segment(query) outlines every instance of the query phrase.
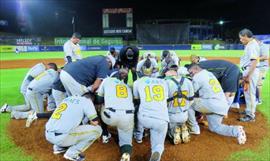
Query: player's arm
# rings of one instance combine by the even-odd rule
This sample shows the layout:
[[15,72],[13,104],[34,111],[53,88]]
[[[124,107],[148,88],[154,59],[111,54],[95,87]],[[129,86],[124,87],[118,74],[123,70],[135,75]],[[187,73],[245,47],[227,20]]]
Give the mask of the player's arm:
[[91,92],[95,92],[98,89],[102,82],[102,80],[106,78],[108,73],[109,73],[109,69],[107,60],[105,58],[102,62],[98,62],[97,67],[98,71],[97,72],[97,78],[92,86]]
[[104,102],[104,93],[105,89],[104,85],[106,81],[106,79],[103,81],[102,82],[100,86],[97,91],[96,103],[99,104],[103,104]]
[[98,116],[94,106],[91,100],[92,99],[88,99],[85,106],[83,106],[83,110],[86,117],[87,116],[91,125],[96,126],[97,126],[99,122],[98,121]]
[[250,77],[256,68],[257,64],[257,61],[259,53],[257,52],[255,48],[249,48],[248,51],[249,53],[247,54],[250,54],[250,61],[252,62],[250,62],[248,74],[244,77],[244,81],[247,82],[249,82],[250,78]]
[[64,49],[66,60],[67,58],[68,63],[71,63],[72,61],[72,57],[71,57],[73,53],[71,46],[67,45],[64,45]]
[[133,100],[135,107],[138,107],[140,103],[140,99],[137,84],[139,82],[135,81],[133,85]]

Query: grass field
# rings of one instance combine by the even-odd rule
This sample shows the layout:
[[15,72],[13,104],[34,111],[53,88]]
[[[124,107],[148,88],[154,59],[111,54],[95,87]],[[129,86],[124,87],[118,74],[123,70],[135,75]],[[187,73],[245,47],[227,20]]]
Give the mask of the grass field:
[[[64,57],[64,53],[62,52],[30,52],[26,53],[21,53],[16,55],[15,53],[0,53],[0,60],[8,60],[27,59],[39,59],[58,58],[62,58]],[[195,54],[201,56],[208,57],[240,57],[240,55],[244,52],[241,50],[215,50],[211,51],[205,50],[177,50],[176,53],[181,57],[190,56],[191,54]],[[90,56],[98,55],[108,53],[105,51],[82,51],[82,53],[83,57]],[[162,51],[160,50],[153,50],[153,52],[155,52],[157,56],[161,56],[160,55]],[[142,54],[147,51],[142,50],[141,52],[140,50],[140,54]]]
[[[19,88],[22,80],[28,69],[2,69],[0,72],[0,106],[7,102],[12,105],[23,103],[23,97],[19,93]],[[10,120],[10,114],[0,114],[0,161],[30,161],[34,158],[25,154],[22,149],[21,149],[14,144],[12,140],[7,134],[6,129],[8,124]],[[250,161],[270,161],[270,137],[269,133],[261,142],[259,147],[254,150],[247,149],[243,151],[235,153],[228,157],[227,160],[236,160],[243,161],[241,160]],[[270,73],[268,72],[267,78],[264,85],[263,92],[263,99],[264,101],[262,105],[258,106],[258,110],[262,112],[266,117],[268,122],[268,127],[270,127],[270,95],[269,97],[270,89]],[[38,59],[43,58],[42,55],[44,56],[44,53],[37,53],[37,57],[35,53],[24,53],[20,55],[5,54],[1,53],[1,60],[8,60],[17,58],[24,59]],[[57,57],[61,58],[62,57],[61,53],[57,53],[57,56],[52,53],[48,53],[45,58]],[[215,55],[217,51],[208,51],[207,52],[197,53],[200,55],[207,56],[203,54],[206,54],[218,56],[220,55]],[[240,51],[233,51],[228,55],[237,55],[233,57],[239,57]],[[207,158],[200,158],[203,160],[207,160]],[[92,54],[90,52],[86,54]],[[188,52],[186,50],[186,55]]]

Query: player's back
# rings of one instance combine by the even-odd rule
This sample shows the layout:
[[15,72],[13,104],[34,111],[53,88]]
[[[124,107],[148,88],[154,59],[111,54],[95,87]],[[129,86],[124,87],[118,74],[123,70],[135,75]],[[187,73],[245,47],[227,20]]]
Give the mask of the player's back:
[[110,107],[115,109],[124,110],[134,110],[133,100],[133,96],[130,87],[122,81],[119,80],[119,79],[111,77],[107,77],[109,78],[105,78],[102,83],[99,90],[98,89],[98,94],[104,95],[105,103],[105,107],[108,108]]
[[199,90],[199,94],[200,98],[209,99],[218,99],[227,101],[226,100],[225,95],[221,86],[219,82],[215,76],[210,72],[206,70],[202,70],[193,77],[193,84],[195,92],[198,90]]
[[24,78],[24,79],[21,86],[21,90],[22,92],[26,92],[27,86],[28,86],[30,82],[27,78],[30,76],[32,76],[34,78],[38,76],[40,74],[46,70],[46,68],[44,64],[42,63],[38,63],[29,70]]
[[59,106],[57,107],[49,120],[46,125],[46,130],[53,132],[63,133],[67,133],[79,125],[85,116],[85,110],[91,110],[94,115],[95,115],[95,111],[94,106],[91,100],[84,97],[74,96],[70,96],[72,97],[65,98]]
[[42,92],[46,92],[50,89],[52,88],[53,83],[57,80],[58,74],[58,72],[52,69],[49,69],[45,71],[40,74],[36,77],[35,78],[29,85],[28,87],[31,88],[36,91]]
[[151,117],[164,120],[169,122],[167,104],[168,93],[168,89],[166,81],[158,78],[143,77],[134,82],[133,91],[135,99],[139,97],[140,101],[139,114],[142,114]]
[[[169,102],[168,105],[168,111],[174,113],[182,112],[187,110],[190,106],[191,105],[191,101],[190,101],[185,98],[174,98],[173,101]],[[174,96],[179,92],[178,85],[181,81],[182,77],[181,76],[177,76],[177,77],[166,78],[166,82],[168,83],[169,92],[168,94],[169,98],[170,98]],[[192,83],[189,79],[185,78],[181,86],[181,91],[183,96],[184,95],[187,97],[192,97],[194,96],[194,92],[193,88]],[[175,81],[171,80],[174,79]],[[175,83],[178,82],[178,84]]]

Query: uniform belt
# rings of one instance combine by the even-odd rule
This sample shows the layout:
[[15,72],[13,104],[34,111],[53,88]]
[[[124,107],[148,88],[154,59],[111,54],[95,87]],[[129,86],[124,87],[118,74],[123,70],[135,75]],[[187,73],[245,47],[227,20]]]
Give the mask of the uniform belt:
[[47,130],[48,133],[54,133],[55,136],[58,136],[64,134],[62,133],[51,132]]
[[[243,71],[247,69],[249,66],[246,66],[241,68]],[[258,66],[256,66],[256,68],[261,68]]]
[[[125,110],[127,114],[130,114],[134,113],[134,110]],[[105,108],[111,111],[112,112],[116,112],[116,110],[112,108]]]
[[32,91],[34,89],[31,88],[27,88]]

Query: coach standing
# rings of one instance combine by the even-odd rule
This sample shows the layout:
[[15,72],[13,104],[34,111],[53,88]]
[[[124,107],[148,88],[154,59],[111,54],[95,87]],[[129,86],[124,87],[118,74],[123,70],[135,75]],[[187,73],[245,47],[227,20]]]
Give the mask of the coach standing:
[[256,103],[256,87],[258,82],[259,76],[259,68],[258,70],[259,62],[258,63],[259,58],[260,48],[258,43],[253,37],[253,33],[248,29],[244,29],[239,32],[239,37],[242,44],[245,45],[244,54],[240,59],[240,67],[242,68],[243,72],[243,79],[246,87],[247,87],[244,91],[245,100],[246,104],[245,116],[239,119],[243,122],[248,122],[255,121]]
[[81,35],[77,32],[75,32],[70,39],[71,40],[69,40],[65,43],[63,47],[64,49],[65,57],[64,59],[66,63],[69,63],[77,60],[82,59],[80,47],[79,43],[81,38]]
[[[136,67],[138,62],[139,54],[139,49],[137,47],[133,46],[124,46],[120,51],[120,55],[118,60],[117,63],[119,65],[120,69],[121,67],[130,69],[132,73],[133,83],[136,79],[137,81]],[[124,81],[126,84],[128,80],[128,78],[127,77]]]
[[60,79],[68,95],[76,95],[81,96],[86,93],[90,91],[91,92],[95,92],[98,88],[104,78],[106,78],[109,72],[109,70],[115,63],[115,59],[111,56],[91,56],[75,62],[67,64],[61,72],[60,75]]

